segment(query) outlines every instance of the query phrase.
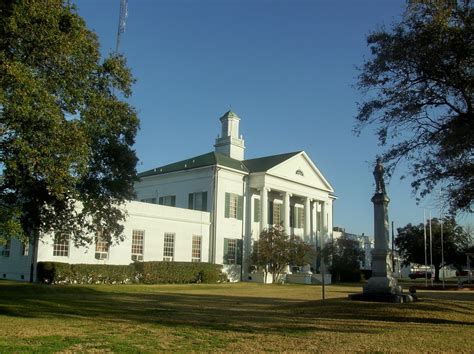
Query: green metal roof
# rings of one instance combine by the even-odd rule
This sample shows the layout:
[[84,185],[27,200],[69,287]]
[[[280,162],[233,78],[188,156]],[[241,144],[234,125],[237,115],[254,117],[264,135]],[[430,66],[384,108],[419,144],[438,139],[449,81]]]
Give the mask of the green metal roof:
[[268,170],[279,164],[300,153],[301,151],[286,153],[282,154],[269,156],[258,158],[246,160],[243,161],[249,172],[263,172]]
[[192,169],[201,167],[218,165],[227,167],[235,169],[240,171],[247,172],[248,171],[244,164],[240,161],[229,157],[223,154],[215,152],[209,152],[211,153],[204,154],[174,163],[152,169],[138,174],[138,177],[145,177],[179,171]]
[[230,110],[226,112],[220,119],[220,120],[228,118],[235,118],[240,119],[240,117],[234,112]]
[[139,173],[138,178],[164,174],[172,172],[188,170],[201,167],[220,165],[244,172],[262,172],[266,171],[288,159],[300,153],[302,151],[295,152],[282,154],[252,159],[241,161],[231,158],[226,155],[216,152],[212,152],[194,157]]

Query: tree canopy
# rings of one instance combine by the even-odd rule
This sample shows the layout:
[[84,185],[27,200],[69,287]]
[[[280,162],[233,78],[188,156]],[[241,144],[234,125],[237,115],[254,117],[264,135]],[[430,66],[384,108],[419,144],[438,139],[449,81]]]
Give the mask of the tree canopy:
[[311,259],[313,252],[311,245],[294,235],[289,236],[284,232],[284,228],[280,226],[274,226],[267,229],[263,230],[259,236],[259,240],[254,243],[250,258],[251,264],[265,270],[273,275],[273,282],[277,282],[285,270],[287,266],[291,265],[298,266],[303,266],[311,263]]
[[[432,261],[435,269],[435,281],[439,281],[439,271],[443,265],[442,263],[441,242],[441,222],[443,225],[443,237],[444,259],[445,265],[452,265],[458,268],[462,268],[465,265],[466,255],[472,245],[471,235],[455,222],[454,218],[446,218],[442,220],[434,218],[431,220],[432,236],[432,247],[433,257]],[[415,225],[409,224],[405,226],[397,229],[398,234],[395,239],[395,243],[397,250],[405,265],[409,265],[410,263],[425,264],[425,257],[424,224]],[[429,224],[427,221],[426,230],[426,242],[427,262],[430,263]]]
[[13,0],[0,3],[0,157],[0,165],[3,170],[0,182],[0,237],[16,236],[36,243],[41,232],[57,232],[69,235],[76,244],[84,244],[92,242],[97,231],[109,242],[121,239],[122,226],[120,222],[126,217],[121,204],[133,197],[137,158],[132,148],[139,125],[136,110],[117,96],[129,97],[134,80],[122,55],[113,54],[102,61],[96,35],[86,27],[85,23],[68,0]]
[[359,246],[359,242],[344,235],[335,240],[331,243],[325,246],[324,251],[325,262],[330,264],[329,269],[334,281],[360,281],[361,278],[360,265],[364,259],[365,253]]
[[359,106],[355,129],[357,134],[368,125],[375,126],[380,144],[388,147],[382,157],[391,173],[400,160],[407,160],[412,178],[412,186],[419,199],[427,195],[437,186],[442,189],[443,202],[453,214],[460,211],[471,212],[474,193],[474,128],[473,105],[473,20],[474,16],[470,0],[448,1],[409,1],[403,19],[389,30],[382,27],[368,35],[367,42],[372,54],[361,67],[357,87],[366,96]]

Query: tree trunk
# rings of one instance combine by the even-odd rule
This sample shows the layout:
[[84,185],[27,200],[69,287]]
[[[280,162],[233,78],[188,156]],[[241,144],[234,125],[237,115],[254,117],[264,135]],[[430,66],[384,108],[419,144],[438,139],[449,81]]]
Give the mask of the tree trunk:
[[35,277],[36,272],[37,268],[38,250],[39,240],[39,231],[35,230],[30,232],[30,241],[32,246],[31,250],[31,254],[30,275],[30,283],[32,283],[36,281],[37,276]]

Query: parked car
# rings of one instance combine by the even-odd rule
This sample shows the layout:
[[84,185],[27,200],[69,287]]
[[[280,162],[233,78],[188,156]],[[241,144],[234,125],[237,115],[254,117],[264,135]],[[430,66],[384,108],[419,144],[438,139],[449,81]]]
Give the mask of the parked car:
[[[425,278],[425,271],[416,271],[409,274],[409,278],[414,279],[421,278]],[[430,279],[431,279],[431,272],[427,272],[427,278]]]
[[473,275],[473,271],[471,270],[463,269],[465,270],[457,270],[456,272],[456,276],[467,276],[471,275],[471,276]]

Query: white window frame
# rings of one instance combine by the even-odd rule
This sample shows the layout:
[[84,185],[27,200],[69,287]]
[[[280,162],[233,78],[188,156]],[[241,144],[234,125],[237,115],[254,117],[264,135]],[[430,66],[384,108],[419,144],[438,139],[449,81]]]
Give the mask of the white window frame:
[[175,233],[166,232],[164,235],[163,252],[163,261],[167,261],[171,262],[174,261],[174,257],[175,239]]
[[96,235],[95,256],[96,259],[101,260],[105,260],[109,258],[109,250],[110,246],[107,240],[104,240],[104,239],[101,232],[99,230]]
[[144,245],[145,231],[143,230],[132,230],[131,256],[131,260],[134,261],[143,261],[144,257]]
[[192,247],[191,258],[191,262],[201,262],[202,252],[202,236],[200,235],[193,235],[192,238]]
[[2,250],[1,255],[5,257],[9,257],[10,256],[11,248],[11,241],[9,238],[4,245]]
[[55,234],[53,244],[53,256],[56,257],[69,257],[70,242],[70,238],[69,235],[59,234]]

